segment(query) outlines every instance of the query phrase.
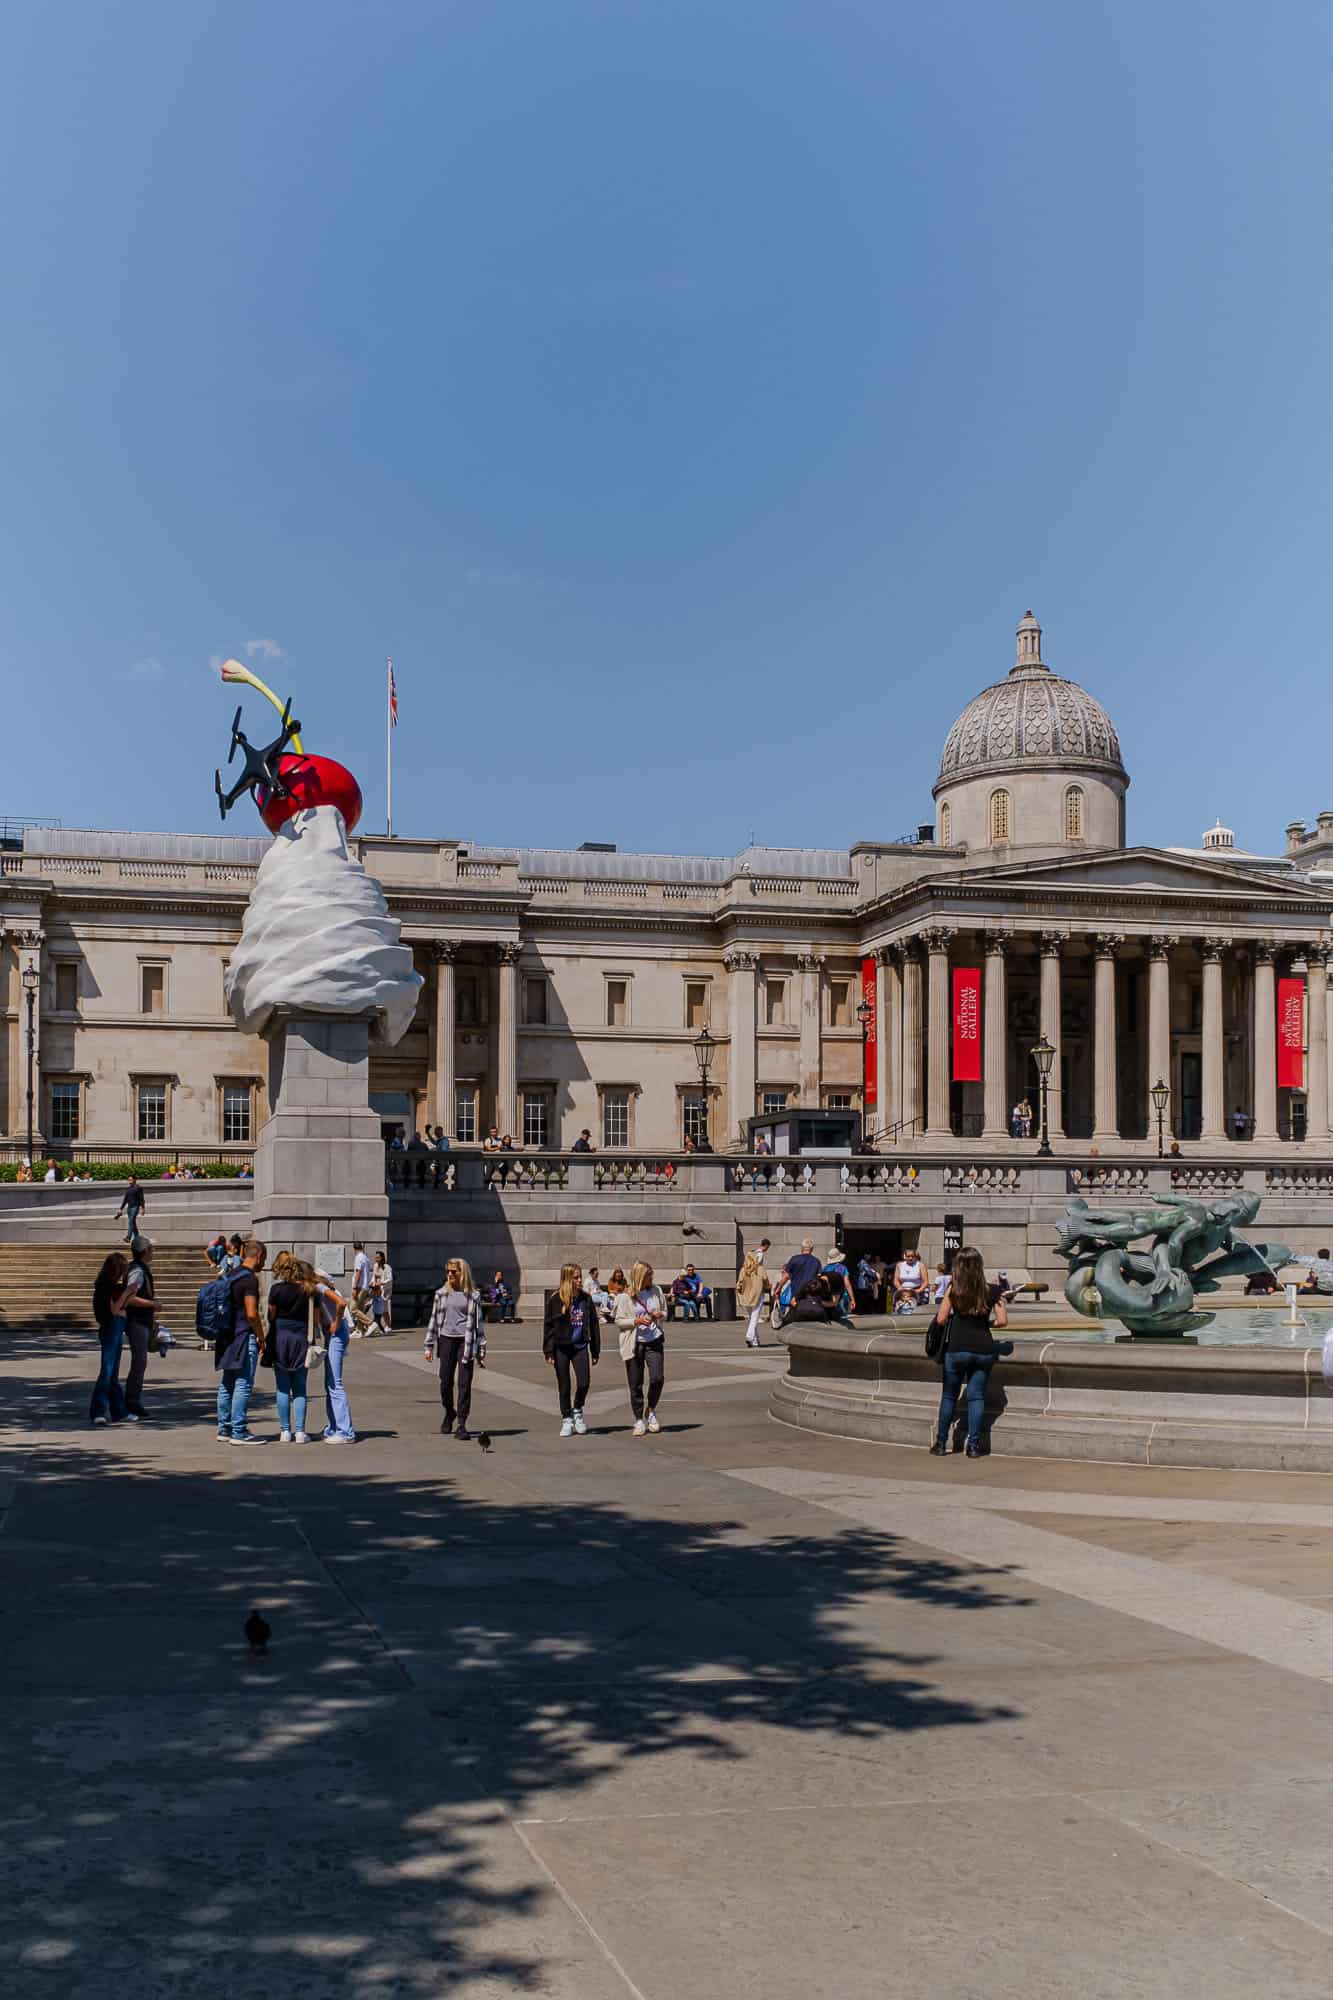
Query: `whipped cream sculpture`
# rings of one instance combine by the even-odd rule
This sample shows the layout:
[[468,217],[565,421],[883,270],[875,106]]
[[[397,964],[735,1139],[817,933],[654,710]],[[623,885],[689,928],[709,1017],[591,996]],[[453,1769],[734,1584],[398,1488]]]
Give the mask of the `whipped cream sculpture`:
[[[247,753],[247,770],[224,806],[224,813],[248,789],[276,838],[261,862],[227,978],[226,996],[232,1017],[243,1031],[263,1035],[281,1013],[371,1018],[373,1034],[389,1046],[399,1041],[411,1022],[422,983],[380,886],[348,852],[347,833],[360,811],[360,788],[343,767],[299,752],[290,758],[273,749],[257,754],[239,735],[239,710],[232,737]],[[223,679],[244,680],[259,689],[283,714],[283,743],[300,740],[290,722],[290,709],[235,661],[224,664]]]

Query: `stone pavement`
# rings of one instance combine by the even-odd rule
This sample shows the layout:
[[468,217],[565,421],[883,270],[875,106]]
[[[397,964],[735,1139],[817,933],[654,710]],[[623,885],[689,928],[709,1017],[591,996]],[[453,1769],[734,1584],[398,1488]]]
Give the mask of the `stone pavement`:
[[[765,1398],[782,1352],[744,1353],[737,1327],[673,1327],[662,1437],[634,1442],[615,1353],[596,1371],[589,1438],[564,1442],[532,1326],[496,1329],[473,1409],[495,1450],[440,1439],[434,1381],[413,1335],[352,1346],[347,1377],[362,1444],[232,1451],[214,1442],[209,1360],[190,1351],[150,1364],[154,1425],[95,1433],[85,1425],[92,1342],[8,1336],[0,1356],[6,1898],[0,1924],[0,1993],[26,1996],[553,1996],[553,2000],[871,2000],[1035,2000],[1207,1993],[1209,2000],[1323,2000],[1333,1988],[1333,1480],[951,1458],[803,1436],[768,1421]],[[257,1602],[275,1628],[269,1658],[251,1663],[240,1626]],[[270,1379],[261,1374],[256,1427],[273,1437]]]

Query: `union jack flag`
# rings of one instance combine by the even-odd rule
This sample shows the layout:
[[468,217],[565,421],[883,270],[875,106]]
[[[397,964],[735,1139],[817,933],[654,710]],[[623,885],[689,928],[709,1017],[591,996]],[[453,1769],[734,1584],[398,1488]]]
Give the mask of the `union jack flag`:
[[398,703],[395,680],[391,658],[387,662],[387,686],[389,713],[391,726],[396,727],[398,722]]

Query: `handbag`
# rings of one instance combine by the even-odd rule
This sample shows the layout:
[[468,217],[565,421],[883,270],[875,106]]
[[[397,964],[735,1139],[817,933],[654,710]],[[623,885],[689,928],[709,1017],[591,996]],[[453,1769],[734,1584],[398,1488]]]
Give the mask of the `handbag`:
[[952,1310],[942,1327],[934,1315],[927,1326],[924,1342],[925,1358],[942,1363],[946,1354],[953,1316]]

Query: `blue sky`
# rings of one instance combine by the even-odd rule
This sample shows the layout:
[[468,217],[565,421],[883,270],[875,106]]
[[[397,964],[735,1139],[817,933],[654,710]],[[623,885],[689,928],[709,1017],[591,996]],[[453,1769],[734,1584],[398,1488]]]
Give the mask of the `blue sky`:
[[403,715],[395,746],[396,830],[559,846],[592,837],[681,852],[889,837],[927,817],[938,750],[958,708],[1012,663],[1012,627],[1029,604],[1046,625],[1046,660],[1092,689],[1117,721],[1131,774],[1130,839],[1191,842],[1220,813],[1249,847],[1280,847],[1284,823],[1333,804],[1326,710],[1331,629],[1329,144],[1333,22],[1326,8],[1049,0],[818,0],[311,0],[16,3],[0,39],[0,208],[5,270],[0,655],[12,732],[0,813],[55,814],[71,825],[215,827],[210,785],[233,705],[208,663],[249,645],[306,722],[306,740],[357,769],[371,827],[383,824],[383,656],[394,654]]

